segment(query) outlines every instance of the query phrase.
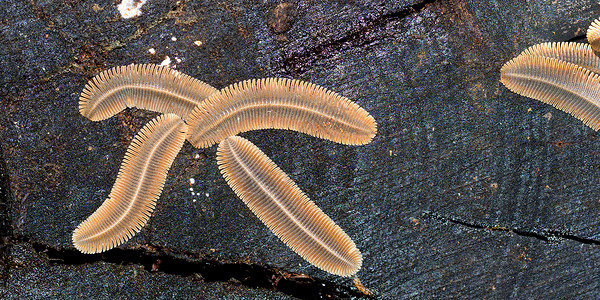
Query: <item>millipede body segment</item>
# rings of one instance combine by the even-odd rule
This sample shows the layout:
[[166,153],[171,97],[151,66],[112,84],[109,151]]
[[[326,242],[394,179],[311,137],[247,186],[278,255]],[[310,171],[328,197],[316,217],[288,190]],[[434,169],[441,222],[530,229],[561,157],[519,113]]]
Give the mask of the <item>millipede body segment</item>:
[[600,51],[600,18],[595,20],[594,20],[588,29],[587,34],[587,38],[590,45],[593,50],[597,52]]
[[324,88],[311,83],[283,78],[265,78],[267,79],[249,80],[231,85],[212,95],[201,104],[194,109],[190,117],[190,131],[187,139],[196,147],[209,147],[228,137],[247,131],[261,129],[290,129],[343,144],[358,145],[369,143],[373,138],[376,132],[376,123],[373,117],[359,106],[348,99]]
[[76,248],[84,253],[95,253],[105,251],[121,244],[130,238],[142,228],[147,222],[154,209],[156,202],[163,188],[168,171],[183,144],[187,130],[187,125],[177,116],[173,114],[159,116],[144,126],[134,139],[128,148],[115,183],[109,196],[101,206],[87,219],[75,229],[72,239]]
[[96,121],[108,118],[128,107],[134,107],[164,113],[173,113],[186,120],[194,107],[200,104],[203,100],[218,90],[203,82],[165,66],[147,64],[133,65],[116,67],[102,72],[91,79],[85,87],[80,97],[79,106],[80,113],[91,120]]
[[587,44],[571,42],[549,42],[547,43],[543,43],[532,46],[523,51],[519,56],[541,56],[560,60],[571,63],[598,74],[600,71],[600,57],[597,56],[591,46]]
[[229,185],[242,200],[266,226],[274,232],[282,241],[312,264],[330,273],[342,276],[349,276],[354,274],[360,269],[362,262],[362,256],[349,236],[315,205],[280,168],[273,163],[268,157],[253,144],[247,140],[236,136],[226,138],[220,143],[217,152],[217,160],[221,172]]
[[501,82],[513,92],[542,101],[566,112],[581,120],[587,125],[596,130],[600,129],[600,79],[598,75],[588,70],[571,63],[556,59],[541,56],[521,55],[506,63],[501,70]]

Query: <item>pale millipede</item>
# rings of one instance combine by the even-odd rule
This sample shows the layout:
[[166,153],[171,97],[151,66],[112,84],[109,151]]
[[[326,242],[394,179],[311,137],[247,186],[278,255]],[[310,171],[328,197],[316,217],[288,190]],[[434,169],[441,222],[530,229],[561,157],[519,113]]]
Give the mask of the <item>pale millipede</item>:
[[571,42],[549,42],[547,43],[543,43],[532,46],[523,51],[519,56],[542,56],[565,61],[579,66],[589,70],[600,75],[600,58],[595,54],[593,49],[588,44]]
[[362,257],[355,244],[348,235],[315,205],[280,168],[275,165],[263,152],[250,142],[238,136],[231,136],[220,142],[217,152],[217,160],[220,170],[227,182],[239,197],[269,229],[287,245],[310,263],[330,273],[341,276],[350,276],[355,274],[360,268],[362,264]]
[[345,144],[358,145],[369,143],[377,131],[375,120],[368,112],[345,97],[314,84],[302,81],[282,78],[267,78],[263,79],[247,80],[227,87],[212,95],[194,109],[190,116],[188,140],[196,147],[209,147],[228,137],[246,131],[271,128],[276,129],[288,129]]
[[179,116],[172,114],[165,114],[157,117],[144,126],[136,136],[128,148],[115,183],[109,196],[95,212],[75,229],[72,237],[73,243],[77,249],[84,253],[96,253],[106,251],[123,243],[140,230],[147,222],[154,208],[163,188],[168,171],[184,142],[187,130],[187,126]]
[[132,64],[132,65],[116,67],[99,73],[87,83],[80,97],[79,108],[81,114],[91,120],[96,121],[103,120],[112,116],[128,107],[133,107],[165,113],[173,113],[186,120],[193,109],[197,105],[210,95],[218,91],[211,86],[199,80],[165,66],[146,64]]
[[595,19],[592,23],[588,29],[587,34],[587,38],[589,43],[594,51],[600,51],[600,19]]
[[504,64],[501,70],[501,82],[509,89],[518,94],[538,100],[551,105],[570,114],[579,119],[594,130],[600,129],[600,79],[598,75],[577,65],[560,60],[541,56],[521,55]]

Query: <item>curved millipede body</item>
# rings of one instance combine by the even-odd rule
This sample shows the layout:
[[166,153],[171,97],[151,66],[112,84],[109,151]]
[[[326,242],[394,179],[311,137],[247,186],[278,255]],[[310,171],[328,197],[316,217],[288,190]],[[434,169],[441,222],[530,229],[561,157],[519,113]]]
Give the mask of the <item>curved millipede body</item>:
[[359,106],[348,99],[324,88],[311,83],[283,78],[265,78],[267,79],[249,80],[231,85],[212,95],[201,104],[194,109],[190,117],[190,131],[187,139],[196,147],[208,147],[238,133],[252,130],[272,128],[277,129],[289,129],[298,131],[322,138],[345,144],[359,145],[369,143],[376,133],[376,123],[373,117]]
[[574,64],[560,60],[539,56],[530,56],[520,55],[504,65],[501,70],[501,82],[510,90],[521,95],[542,101],[568,113],[581,120],[587,125],[596,130],[600,129],[600,79],[598,75]]
[[587,44],[571,42],[549,42],[535,45],[528,48],[518,56],[541,56],[565,61],[579,66],[589,70],[600,75],[600,58],[595,54],[593,49]]
[[240,137],[235,136],[224,139],[218,146],[217,159],[221,172],[232,189],[255,214],[265,224],[287,245],[312,264],[330,273],[342,276],[351,276],[359,270],[362,264],[362,257],[354,242],[298,188],[296,184],[262,152],[250,142]]
[[587,34],[587,38],[589,43],[594,51],[600,51],[600,19],[595,19],[592,23],[588,29]]
[[165,113],[173,113],[186,120],[192,109],[206,98],[218,90],[203,82],[165,66],[147,64],[133,65],[116,67],[102,72],[90,80],[85,87],[80,97],[79,106],[80,113],[91,120],[96,121],[103,120],[112,116],[128,107],[135,107]]
[[140,230],[146,223],[155,207],[156,201],[160,195],[169,169],[171,165],[184,143],[187,130],[187,126],[181,118],[173,114],[166,114],[154,119],[141,129],[132,142],[127,151],[114,186],[109,196],[95,212],[75,229],[72,239],[76,248],[84,253],[96,253],[108,250],[123,243]]

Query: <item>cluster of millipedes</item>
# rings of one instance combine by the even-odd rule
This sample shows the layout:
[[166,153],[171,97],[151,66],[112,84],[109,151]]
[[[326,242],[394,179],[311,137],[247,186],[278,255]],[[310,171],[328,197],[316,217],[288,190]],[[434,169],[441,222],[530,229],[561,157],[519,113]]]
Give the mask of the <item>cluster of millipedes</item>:
[[501,82],[509,89],[518,94],[538,100],[551,105],[570,114],[583,122],[594,130],[600,129],[600,58],[597,54],[600,49],[600,20],[595,20],[587,31],[588,44],[570,42],[554,43],[543,43],[530,47],[504,65],[501,70]]
[[186,139],[196,147],[209,147],[219,142],[217,160],[222,174],[232,189],[255,214],[266,225],[287,245],[312,264],[330,273],[342,276],[353,276],[362,266],[362,255],[351,238],[313,203],[283,171],[252,143],[235,135],[246,131],[271,128],[294,130],[343,144],[358,145],[369,143],[376,134],[376,122],[370,114],[347,98],[308,82],[281,78],[270,78],[244,81],[219,90],[189,76],[166,67],[146,64],[118,67],[102,72],[88,82],[80,98],[79,110],[85,117],[96,121],[108,118],[128,107],[146,109],[163,113],[142,128],[129,146],[114,186],[109,196],[96,212],[76,228],[73,234],[73,242],[76,248],[85,253],[95,253],[108,250],[125,242],[140,230],[147,222],[161,193],[168,171]]

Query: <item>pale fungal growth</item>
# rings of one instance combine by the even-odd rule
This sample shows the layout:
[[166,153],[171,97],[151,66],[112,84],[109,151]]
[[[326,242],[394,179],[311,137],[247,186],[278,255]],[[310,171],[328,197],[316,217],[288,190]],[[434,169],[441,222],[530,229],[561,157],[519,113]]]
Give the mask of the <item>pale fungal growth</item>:
[[369,143],[377,132],[376,123],[373,117],[365,110],[345,97],[314,84],[297,80],[281,78],[265,78],[267,79],[249,80],[243,81],[222,89],[219,93],[215,93],[194,109],[190,117],[190,129],[188,140],[196,147],[209,147],[221,141],[230,136],[243,132],[260,129],[290,129],[343,144],[360,145]]
[[588,29],[587,34],[587,38],[589,43],[594,51],[600,51],[600,19],[595,19],[592,23]]
[[141,11],[140,8],[145,4],[147,0],[140,0],[136,1],[132,0],[123,0],[122,3],[117,5],[117,7],[121,15],[124,19],[135,17],[141,15]]
[[312,264],[330,273],[341,276],[350,276],[355,274],[360,268],[362,264],[362,257],[355,244],[348,235],[315,205],[280,168],[275,165],[269,158],[252,143],[240,137],[233,136],[225,139],[220,143],[217,152],[217,160],[221,172],[229,185],[242,200],[267,227],[287,245]]
[[96,121],[103,120],[112,116],[128,107],[133,107],[165,113],[174,113],[186,120],[191,111],[206,98],[218,90],[205,83],[168,67],[149,64],[133,65],[117,67],[102,72],[90,80],[85,87],[80,97],[79,108],[81,114],[91,120]]
[[600,58],[595,54],[593,49],[588,44],[569,42],[561,42],[559,43],[552,42],[548,43],[543,43],[532,46],[522,52],[519,56],[541,56],[560,60],[574,64],[589,70],[598,74],[600,74]]
[[170,65],[172,61],[169,56],[165,56],[165,58],[160,64],[160,66],[168,66]]
[[109,196],[95,212],[75,229],[72,239],[76,248],[84,253],[96,253],[105,251],[122,244],[138,232],[147,222],[162,191],[168,171],[171,165],[184,143],[187,130],[187,126],[182,119],[173,114],[168,114],[157,117],[142,128],[130,145],[127,151],[114,186]]
[[579,119],[594,130],[600,129],[600,79],[598,75],[588,70],[571,63],[556,59],[542,56],[520,55],[504,65],[501,70],[501,82],[509,89],[518,94],[538,100],[551,105],[570,114]]

